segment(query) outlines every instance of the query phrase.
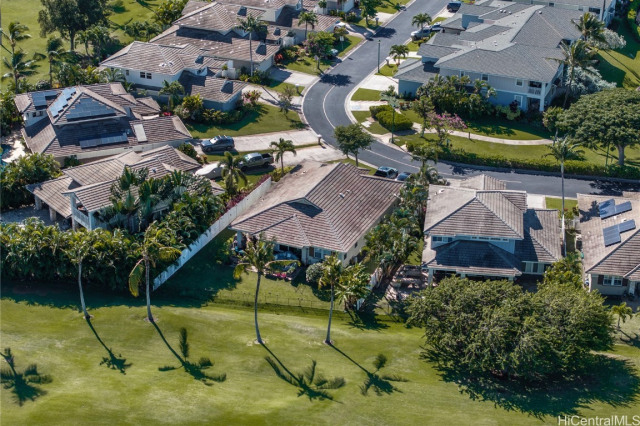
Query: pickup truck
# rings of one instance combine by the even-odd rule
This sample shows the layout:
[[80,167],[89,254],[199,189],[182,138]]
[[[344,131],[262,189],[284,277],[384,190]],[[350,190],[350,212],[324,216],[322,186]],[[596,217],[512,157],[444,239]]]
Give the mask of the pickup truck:
[[240,170],[244,171],[250,168],[255,168],[268,166],[274,162],[273,156],[269,153],[263,153],[265,154],[257,153],[250,153],[245,155],[243,159],[240,163]]

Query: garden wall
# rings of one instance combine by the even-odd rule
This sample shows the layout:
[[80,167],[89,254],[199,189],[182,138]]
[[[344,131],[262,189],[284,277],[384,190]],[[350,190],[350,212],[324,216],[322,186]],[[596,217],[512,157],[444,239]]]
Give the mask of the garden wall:
[[213,224],[195,241],[185,249],[183,250],[181,255],[176,262],[171,265],[164,271],[154,279],[153,286],[154,290],[164,283],[205,246],[214,239],[217,235],[228,227],[231,222],[243,213],[253,204],[261,198],[270,189],[272,182],[271,176],[233,207],[231,208]]

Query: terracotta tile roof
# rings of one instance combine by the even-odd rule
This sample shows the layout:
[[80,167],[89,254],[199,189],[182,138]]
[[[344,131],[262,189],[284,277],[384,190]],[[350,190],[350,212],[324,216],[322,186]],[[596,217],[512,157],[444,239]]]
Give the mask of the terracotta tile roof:
[[279,243],[299,247],[312,246],[340,252],[347,252],[381,217],[397,200],[396,196],[402,186],[401,182],[369,176],[354,166],[341,163],[327,165],[311,162],[303,162],[302,169],[283,178],[261,201],[231,224],[231,228],[252,234],[264,233],[269,237],[275,238]]
[[[582,239],[582,248],[584,256],[583,264],[585,272],[602,275],[613,275],[620,276],[635,280],[640,277],[640,197],[618,197],[578,194],[578,206],[580,214],[580,227]],[[635,228],[619,234],[621,242],[607,246],[604,245],[603,229],[630,220],[635,220]],[[614,215],[604,219],[600,219],[599,203],[614,199],[616,205],[626,202],[631,202],[631,210]]]

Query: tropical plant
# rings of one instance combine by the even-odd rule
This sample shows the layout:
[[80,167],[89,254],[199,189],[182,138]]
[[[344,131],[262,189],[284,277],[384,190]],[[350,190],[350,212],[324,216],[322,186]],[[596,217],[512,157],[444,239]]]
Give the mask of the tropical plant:
[[280,138],[278,142],[272,141],[270,145],[272,149],[272,151],[275,155],[275,160],[281,162],[281,170],[284,175],[284,162],[283,164],[284,157],[285,152],[291,152],[294,156],[297,155],[295,148],[291,140],[285,140],[284,138]]
[[633,315],[633,310],[631,307],[627,306],[626,302],[622,302],[621,304],[615,305],[611,307],[611,312],[617,316],[617,329],[620,330],[620,322],[625,323],[627,318],[631,318]]
[[382,5],[382,0],[362,0],[360,3],[361,16],[365,17],[365,22],[366,26],[369,26],[369,19],[374,19],[377,15],[377,10],[376,8]]
[[53,68],[59,64],[63,60],[65,53],[63,46],[63,42],[61,38],[57,37],[52,37],[47,40],[45,49],[49,64],[49,83],[53,85]]
[[446,143],[448,144],[450,134],[454,131],[460,131],[466,129],[467,127],[463,120],[455,114],[452,115],[446,112],[439,114],[434,111],[429,114],[428,119],[429,126],[435,130],[439,145],[442,146]]
[[2,60],[4,65],[8,71],[2,75],[1,79],[12,78],[14,82],[15,92],[20,94],[19,85],[19,79],[30,76],[35,75],[38,67],[37,61],[43,58],[41,54],[36,54],[30,59],[27,58],[27,54],[21,49],[19,49],[7,57],[3,57]]
[[357,301],[364,298],[369,292],[368,286],[370,282],[370,276],[362,262],[357,264],[348,266],[343,272],[338,283],[336,290],[336,297],[339,303],[343,303],[344,309],[346,310],[355,309]]
[[123,29],[124,33],[128,35],[136,40],[143,40],[147,42],[154,36],[160,33],[163,29],[158,24],[148,21],[134,21],[125,25]]
[[173,110],[173,106],[179,102],[179,97],[185,93],[184,88],[179,81],[175,81],[169,82],[166,80],[163,81],[163,86],[159,92],[159,94],[164,95],[168,95],[169,105],[170,110]]
[[164,28],[169,26],[172,22],[176,20],[180,17],[185,6],[188,0],[166,0],[158,6],[154,12],[155,16],[155,20]]
[[427,122],[430,114],[434,111],[434,106],[430,99],[426,96],[422,96],[412,103],[412,108],[415,113],[422,119],[421,130],[421,136],[424,136],[425,131],[427,126]]
[[260,18],[256,18],[251,15],[244,19],[238,19],[238,24],[236,27],[249,35],[250,62],[250,76],[254,76],[253,54],[252,43],[253,37],[253,33],[262,34],[266,32],[267,28],[265,23]]
[[100,78],[102,82],[110,83],[115,82],[123,83],[126,82],[126,77],[121,69],[113,68],[104,68],[100,73]]
[[430,15],[426,13],[419,13],[412,17],[411,24],[413,26],[420,27],[420,30],[423,31],[425,25],[429,25],[432,21],[432,19]]
[[49,34],[57,32],[65,39],[70,40],[70,49],[75,51],[75,41],[77,33],[81,31],[86,30],[96,25],[100,25],[105,27],[109,25],[108,16],[110,12],[107,0],[79,1],[81,0],[40,0],[43,7],[38,13],[38,21],[41,29],[40,33],[41,37],[45,37]]
[[397,66],[398,64],[399,66],[400,58],[406,58],[406,57],[409,53],[409,47],[406,45],[393,45],[390,49],[390,54],[396,62]]
[[328,345],[333,345],[330,337],[331,325],[334,303],[335,286],[337,286],[342,278],[343,270],[342,262],[335,253],[330,256],[325,258],[323,262],[323,274],[319,282],[319,288],[330,287],[330,303],[329,318],[326,337],[324,343]]
[[150,285],[150,281],[151,267],[155,268],[161,262],[165,264],[173,262],[180,256],[181,252],[178,248],[178,244],[173,233],[168,229],[159,228],[157,222],[153,222],[147,229],[144,234],[143,240],[140,245],[140,249],[141,257],[130,272],[129,279],[129,290],[134,297],[138,296],[140,287],[144,280],[145,285],[147,312],[147,321],[154,322],[151,310],[150,294],[151,290]]
[[561,210],[562,224],[562,239],[564,254],[566,257],[566,249],[565,220],[565,204],[564,181],[564,167],[566,161],[577,158],[585,152],[579,148],[581,144],[573,142],[566,137],[558,138],[556,134],[552,144],[547,146],[550,152],[545,155],[547,156],[551,156],[560,164],[561,174],[562,212]]
[[241,169],[241,157],[234,156],[229,152],[225,150],[223,159],[220,161],[222,169],[222,178],[224,182],[226,192],[231,196],[236,195],[238,191],[240,180],[246,185],[248,181],[246,175]]
[[319,0],[318,3],[318,8],[319,6],[322,10],[324,15],[326,12],[327,4],[327,0]]
[[[576,69],[581,67],[584,71],[595,64],[594,55],[596,54],[588,48],[588,44],[583,40],[577,40],[569,46],[564,43],[559,44],[562,50],[563,59],[554,59],[555,61],[564,65],[566,73],[568,77],[568,86],[571,87],[575,76]],[[570,90],[567,90],[563,102],[563,107],[566,107],[570,92]]]
[[437,162],[437,148],[430,144],[424,143],[419,145],[418,145],[411,151],[412,159],[421,162],[421,170],[426,169],[429,160]]
[[43,182],[60,175],[60,168],[59,164],[52,155],[36,153],[23,156],[5,166],[0,175],[0,182],[2,189],[2,197],[0,197],[0,207],[3,211],[8,208],[16,208],[33,203],[34,199],[33,194],[27,190],[26,185]]
[[272,267],[277,266],[288,266],[292,264],[298,264],[298,261],[282,260],[275,260],[273,251],[276,240],[268,240],[262,233],[256,238],[249,238],[246,246],[239,262],[234,270],[233,275],[235,279],[239,279],[243,273],[247,273],[251,268],[257,272],[257,278],[254,305],[254,320],[257,344],[264,344],[260,334],[258,320],[258,299],[261,280],[262,276]]
[[82,312],[85,319],[90,319],[90,316],[86,308],[82,283],[83,263],[85,259],[93,254],[93,238],[95,234],[90,233],[83,229],[68,233],[68,246],[64,251],[65,254],[69,259],[77,268],[77,278]]
[[605,25],[597,16],[586,11],[579,19],[577,22],[573,22],[574,26],[580,31],[583,40],[590,44],[594,42],[605,42],[604,33]]
[[318,22],[318,18],[315,12],[309,11],[302,11],[298,17],[298,26],[305,25],[305,41],[307,38],[308,26],[310,25],[313,30]]

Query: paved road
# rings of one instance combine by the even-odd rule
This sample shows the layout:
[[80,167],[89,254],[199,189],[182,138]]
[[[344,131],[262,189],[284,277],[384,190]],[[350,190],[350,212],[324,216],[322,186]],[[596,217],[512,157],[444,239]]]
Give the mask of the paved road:
[[[416,13],[427,12],[433,17],[447,4],[448,0],[418,0],[397,16],[384,28],[321,78],[306,94],[303,106],[304,115],[315,132],[321,135],[326,142],[335,145],[333,130],[335,126],[352,124],[345,110],[345,102],[348,95],[378,64],[378,46],[381,60],[386,57],[392,45],[404,43],[409,37],[412,30],[411,19]],[[477,169],[456,167],[439,162],[437,166],[441,174],[447,178],[458,177],[466,177],[480,173],[485,173],[499,179],[507,181],[509,189],[525,190],[533,194],[545,194],[559,196],[561,192],[560,177],[542,175],[495,172],[483,172]],[[370,149],[361,153],[360,159],[376,166],[385,165],[394,167],[402,171],[417,171],[418,167],[408,154],[380,142],[375,142]],[[565,179],[565,192],[567,197],[575,197],[577,193],[593,193],[620,194],[622,190],[634,189],[638,191],[640,185],[620,184],[605,181],[570,179]]]

